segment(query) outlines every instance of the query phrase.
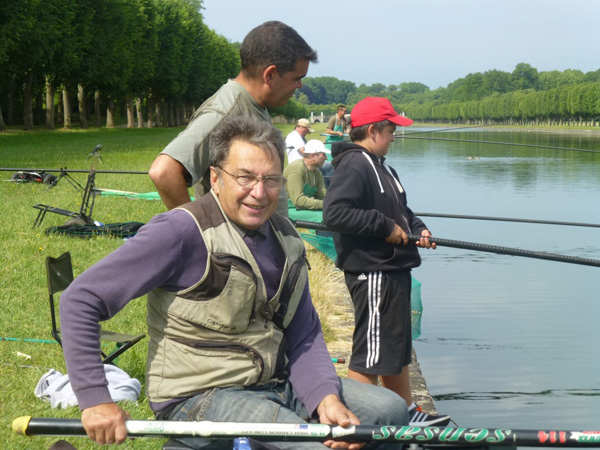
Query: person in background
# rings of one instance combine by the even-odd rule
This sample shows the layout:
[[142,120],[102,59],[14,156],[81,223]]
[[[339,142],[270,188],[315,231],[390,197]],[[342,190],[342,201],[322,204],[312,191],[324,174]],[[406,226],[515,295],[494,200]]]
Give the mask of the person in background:
[[309,120],[302,118],[297,121],[297,122],[294,130],[288,134],[285,140],[287,153],[287,157],[288,165],[295,161],[302,159],[304,152],[304,147],[306,143],[306,135],[315,131],[311,128]]
[[[62,295],[60,309],[65,358],[70,379],[82,413],[82,423],[89,437],[99,444],[122,443],[127,437],[125,421],[130,415],[113,402],[107,388],[100,351],[99,323],[116,315],[131,300],[147,294],[149,344],[146,377],[147,400],[159,420],[233,422],[304,423],[312,420],[346,427],[362,423],[377,425],[404,425],[409,421],[406,405],[400,396],[383,388],[338,378],[323,337],[320,321],[311,300],[304,243],[289,220],[275,213],[283,184],[284,141],[279,130],[261,119],[240,116],[226,118],[211,134],[210,193],[152,219],[132,239],[77,277]],[[332,441],[323,442],[273,442],[279,449],[361,448],[364,444]],[[179,439],[191,448],[232,449],[232,441],[195,437]],[[379,444],[375,448],[402,448],[398,445]]]
[[287,181],[286,185],[289,198],[291,202],[297,209],[322,210],[326,191],[324,179],[319,169],[326,160],[327,156],[330,152],[320,140],[311,140],[306,143],[303,153],[303,158],[287,165],[283,173]]
[[345,117],[346,109],[345,105],[341,104],[337,107],[336,114],[329,120],[327,126],[326,133],[329,134],[328,139],[329,142],[341,141],[348,125],[347,121]]
[[[230,116],[250,116],[259,118],[270,123],[271,119],[266,107],[276,107],[285,105],[296,89],[302,87],[302,80],[308,72],[309,63],[317,61],[317,54],[295,30],[282,22],[269,21],[251,30],[245,38],[240,48],[241,70],[236,78],[227,82],[211,97],[203,103],[193,115],[187,128],[172,141],[153,162],[149,174],[164,204],[170,209],[190,201],[188,186],[194,186],[194,197],[200,197],[210,190],[209,173],[209,139],[212,132],[221,121]],[[287,195],[283,188],[278,212],[287,217]]]
[[[353,142],[340,142],[333,144],[333,164],[335,169],[324,203],[323,220],[326,225],[342,231],[333,235],[337,256],[336,266],[344,270],[345,280],[353,301],[355,312],[355,328],[348,377],[374,386],[381,380],[382,385],[403,397],[409,408],[410,426],[441,426],[449,423],[450,417],[424,413],[413,401],[408,368],[412,357],[411,311],[410,297],[411,289],[411,269],[422,264],[417,247],[436,248],[428,239],[431,235],[425,224],[408,207],[406,193],[395,170],[386,163],[385,159],[397,125],[408,127],[413,121],[396,113],[390,101],[384,98],[368,97],[358,102],[352,111],[350,137]],[[408,233],[422,237],[416,244],[408,241]]]
[[[326,131],[327,135],[325,143],[330,149],[333,142],[342,141],[345,132],[348,125],[346,118],[345,119],[346,108],[343,104],[339,104],[336,113],[328,122]],[[326,161],[320,170],[325,177],[326,187],[328,187],[334,170],[331,161]]]

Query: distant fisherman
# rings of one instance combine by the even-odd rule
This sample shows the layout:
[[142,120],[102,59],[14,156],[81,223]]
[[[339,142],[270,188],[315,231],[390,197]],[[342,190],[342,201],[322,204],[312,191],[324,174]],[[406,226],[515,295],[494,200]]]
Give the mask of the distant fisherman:
[[306,136],[315,131],[311,128],[309,120],[302,118],[297,121],[297,122],[294,130],[288,134],[285,141],[286,145],[288,164],[300,159],[302,159],[306,142]]
[[287,166],[284,170],[284,175],[287,180],[287,188],[290,201],[298,210],[306,209],[311,210],[322,210],[323,206],[323,200],[326,194],[325,182],[323,176],[319,170],[323,165],[327,158],[327,154],[331,153],[320,140],[309,140],[304,148],[302,160],[295,161]]

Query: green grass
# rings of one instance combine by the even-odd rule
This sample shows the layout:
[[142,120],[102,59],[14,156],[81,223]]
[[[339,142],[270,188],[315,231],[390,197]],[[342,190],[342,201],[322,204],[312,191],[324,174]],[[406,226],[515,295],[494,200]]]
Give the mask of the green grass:
[[[74,211],[79,211],[81,194],[63,178],[53,190],[42,184],[8,182],[13,172],[0,172],[0,195],[2,210],[0,217],[0,239],[5,259],[0,268],[0,338],[52,340],[44,263],[46,256],[57,256],[68,250],[72,253],[75,276],[123,244],[121,240],[103,237],[87,239],[44,235],[46,227],[64,224],[66,217],[48,213],[40,229],[31,229],[38,211],[31,207],[38,202]],[[0,134],[1,167],[90,169],[91,160],[87,157],[97,144],[102,144],[102,163],[98,164],[97,170],[117,170],[146,171],[156,156],[181,129],[99,129],[86,131],[42,131],[28,132],[12,131]],[[51,417],[80,417],[79,409],[75,407],[64,410],[55,410],[34,395],[34,389],[41,376],[51,368],[66,373],[62,351],[58,344],[3,340],[0,344],[0,375],[3,381],[0,393],[0,436],[3,448],[20,449],[47,449],[59,438],[25,437],[12,434],[10,427],[13,419],[23,415]],[[165,210],[161,202],[105,197],[97,197],[92,216],[95,220],[106,223],[133,221],[147,222],[151,217]],[[96,174],[96,187],[139,192],[150,192],[155,188],[147,175]],[[105,326],[109,329],[145,333],[145,300],[137,298]],[[146,345],[144,341],[119,358],[118,365],[133,377],[144,380]],[[138,403],[125,406],[136,419],[152,419],[153,415],[143,392]],[[131,440],[122,447],[134,449],[160,448],[164,440]],[[68,438],[79,449],[98,448],[85,438]],[[87,173],[72,173],[73,178],[84,186],[87,179]]]
[[[4,257],[0,269],[0,338],[51,340],[50,320],[44,263],[46,256],[57,256],[66,251],[71,251],[75,276],[123,244],[119,239],[104,237],[89,239],[44,235],[44,228],[64,224],[66,217],[48,213],[40,229],[31,229],[38,211],[32,205],[42,203],[74,211],[79,211],[81,196],[64,178],[51,190],[42,184],[9,182],[12,172],[0,172],[0,240]],[[0,134],[0,166],[7,168],[52,168],[89,169],[91,161],[87,157],[97,144],[102,144],[102,161],[97,170],[116,170],[147,171],[155,157],[181,129],[118,129],[25,132],[13,130]],[[1,340],[0,345],[0,375],[2,382],[0,392],[0,440],[4,449],[48,449],[58,438],[18,436],[11,432],[11,422],[17,417],[26,415],[49,417],[80,418],[80,411],[75,407],[64,410],[55,410],[34,395],[34,389],[42,375],[52,368],[65,374],[66,370],[60,345],[52,343]],[[92,215],[95,220],[105,223],[132,221],[146,222],[155,215],[166,210],[161,202],[101,196],[97,198]],[[137,333],[146,333],[146,315],[145,298],[133,300],[122,312],[106,324],[107,329]],[[100,174],[96,175],[96,187],[137,192],[154,191],[154,186],[147,175]],[[144,384],[146,356],[146,339],[119,358],[118,366]],[[143,391],[138,403],[124,405],[134,419],[154,419]],[[130,449],[162,448],[163,439],[139,439],[126,442],[121,448]],[[98,448],[86,438],[67,438],[78,449]],[[86,183],[87,173],[72,173],[73,177],[82,185]],[[279,125],[285,136],[294,125]],[[322,125],[309,138],[319,138]],[[312,250],[308,258],[324,258]]]

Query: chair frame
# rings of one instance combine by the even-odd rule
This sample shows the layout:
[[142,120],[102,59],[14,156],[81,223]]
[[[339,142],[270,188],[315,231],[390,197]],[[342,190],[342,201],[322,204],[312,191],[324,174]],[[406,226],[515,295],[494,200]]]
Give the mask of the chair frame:
[[[39,210],[32,228],[36,228],[40,226],[48,212],[70,217],[67,223],[71,222],[83,225],[94,225],[94,220],[91,218],[97,192],[95,189],[96,163],[101,160],[100,152],[102,145],[97,145],[89,156],[92,160],[91,167],[88,176],[85,188],[82,188],[80,184],[75,181],[76,185],[71,182],[72,185],[81,188],[82,194],[82,200],[79,212],[72,211],[44,204],[36,204],[32,207]],[[60,177],[56,179],[54,185],[64,176],[71,178],[65,170],[61,169]]]
[[[48,256],[46,258],[46,270],[52,327],[51,334],[56,341],[62,346],[62,339],[56,314],[55,294],[64,291],[74,279],[70,252],[66,252],[55,258]],[[114,364],[115,359],[138,342],[145,337],[145,334],[133,335],[109,331],[101,328],[99,340],[116,343],[116,349],[108,354],[101,352],[104,364]],[[54,269],[53,264],[64,261],[66,273],[62,273],[58,270]]]

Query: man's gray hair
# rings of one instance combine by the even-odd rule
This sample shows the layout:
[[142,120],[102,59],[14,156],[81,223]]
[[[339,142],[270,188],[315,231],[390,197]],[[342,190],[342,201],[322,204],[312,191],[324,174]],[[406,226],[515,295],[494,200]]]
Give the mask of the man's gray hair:
[[280,131],[269,123],[254,117],[246,116],[231,116],[222,121],[215,129],[212,133],[210,139],[210,157],[212,166],[220,167],[228,157],[233,141],[243,141],[261,148],[270,158],[277,159],[280,164],[281,169],[283,170],[285,147],[285,142]]
[[244,39],[240,47],[241,69],[244,74],[251,78],[255,78],[271,65],[275,65],[281,76],[293,70],[297,61],[303,59],[315,63],[318,59],[317,54],[293,28],[279,21],[268,21],[250,31]]

